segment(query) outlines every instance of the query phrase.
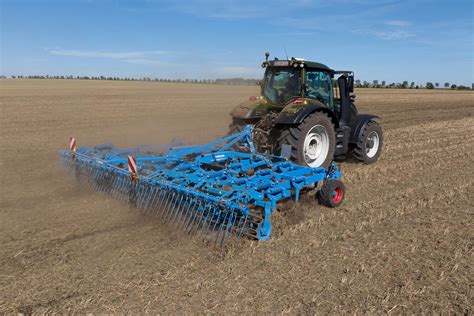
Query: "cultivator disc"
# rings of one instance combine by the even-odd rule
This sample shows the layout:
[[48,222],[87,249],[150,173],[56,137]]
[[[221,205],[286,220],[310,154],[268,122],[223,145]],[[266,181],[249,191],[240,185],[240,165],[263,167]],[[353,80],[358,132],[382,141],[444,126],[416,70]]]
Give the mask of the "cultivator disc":
[[[166,155],[158,155],[141,149],[119,150],[112,145],[102,145],[94,147],[76,147],[75,139],[69,151],[61,151],[60,156],[63,163],[76,177],[79,182],[95,190],[108,194],[150,214],[159,216],[166,222],[172,222],[189,232],[201,231],[207,240],[221,244],[231,235],[237,238],[244,236],[254,239],[267,240],[270,236],[272,228],[270,218],[278,203],[290,199],[298,201],[301,192],[318,188],[318,182],[341,177],[335,164],[328,170],[321,168],[309,168],[294,164],[281,157],[255,153],[251,137],[252,131],[249,125],[244,131],[206,145],[170,148]],[[237,145],[244,147],[246,152],[229,151]]]

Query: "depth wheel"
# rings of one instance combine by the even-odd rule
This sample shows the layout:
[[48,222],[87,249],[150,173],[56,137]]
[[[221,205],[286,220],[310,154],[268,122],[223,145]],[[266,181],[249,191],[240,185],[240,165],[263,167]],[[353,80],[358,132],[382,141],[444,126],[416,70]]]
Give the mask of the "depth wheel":
[[345,187],[342,181],[334,179],[324,181],[320,190],[318,193],[318,198],[320,203],[328,207],[335,208],[341,205],[345,197]]
[[383,132],[380,124],[375,121],[370,120],[364,126],[359,138],[358,142],[355,147],[353,151],[353,156],[358,160],[366,164],[373,163],[377,161],[381,153],[383,145]]

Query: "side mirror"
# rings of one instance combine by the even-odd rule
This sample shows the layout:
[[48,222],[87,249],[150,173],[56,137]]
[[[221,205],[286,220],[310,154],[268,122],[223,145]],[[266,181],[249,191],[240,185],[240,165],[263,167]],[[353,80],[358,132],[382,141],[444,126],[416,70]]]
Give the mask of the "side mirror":
[[256,80],[256,85],[260,86],[261,88],[262,86],[262,80],[258,80],[257,82]]
[[349,76],[348,79],[348,89],[351,94],[354,90],[354,78],[353,76]]

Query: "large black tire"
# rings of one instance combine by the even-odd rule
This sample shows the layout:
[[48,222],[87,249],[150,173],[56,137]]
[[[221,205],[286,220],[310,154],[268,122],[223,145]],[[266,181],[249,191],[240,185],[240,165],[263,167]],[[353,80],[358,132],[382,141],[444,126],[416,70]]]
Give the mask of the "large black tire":
[[[277,146],[275,146],[275,154],[280,155],[281,153],[282,145],[291,145],[291,160],[301,165],[308,166],[307,162],[304,155],[304,147],[305,137],[312,128],[317,125],[323,126],[326,130],[329,141],[329,146],[327,154],[323,162],[319,165],[327,169],[334,157],[335,145],[336,144],[334,126],[329,116],[321,112],[315,112],[306,117],[302,123],[297,126],[292,127],[288,127],[282,130],[277,141]],[[314,165],[310,167],[319,167]]]
[[381,127],[379,123],[370,119],[363,127],[357,143],[354,148],[352,154],[354,158],[366,164],[373,163],[377,161],[381,153],[383,145],[383,132]]

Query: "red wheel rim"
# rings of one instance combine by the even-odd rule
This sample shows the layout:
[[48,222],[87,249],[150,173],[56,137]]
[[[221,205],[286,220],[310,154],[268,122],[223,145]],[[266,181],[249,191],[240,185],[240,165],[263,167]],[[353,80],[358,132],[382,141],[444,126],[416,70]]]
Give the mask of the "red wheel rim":
[[337,187],[333,190],[332,195],[332,199],[335,204],[337,204],[341,202],[343,195],[343,191],[341,187]]

